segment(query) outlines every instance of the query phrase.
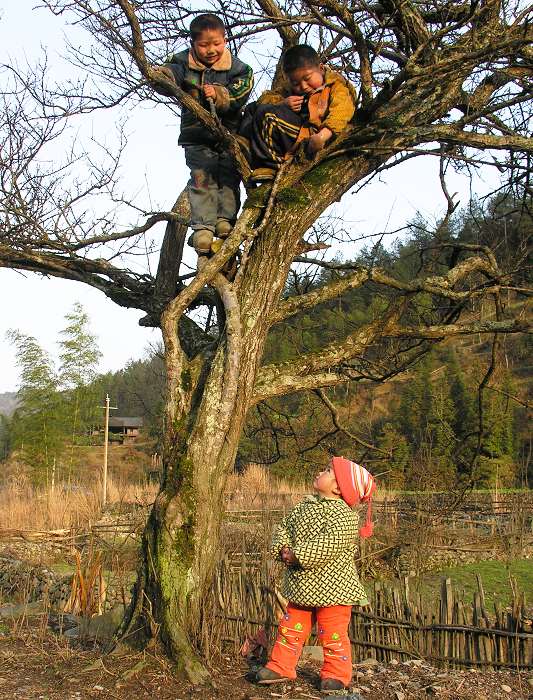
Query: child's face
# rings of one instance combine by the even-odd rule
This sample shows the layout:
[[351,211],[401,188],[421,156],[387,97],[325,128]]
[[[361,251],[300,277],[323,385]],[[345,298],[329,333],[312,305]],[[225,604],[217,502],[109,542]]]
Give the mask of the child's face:
[[227,43],[223,32],[219,30],[206,29],[200,33],[198,37],[192,42],[193,49],[200,62],[207,66],[211,66],[217,62],[222,56]]
[[321,64],[313,66],[312,65],[299,68],[287,73],[287,77],[291,86],[293,93],[299,95],[309,94],[324,84],[324,66]]
[[313,487],[317,493],[325,497],[339,497],[339,491],[333,468],[329,467],[319,473],[315,478],[313,483]]

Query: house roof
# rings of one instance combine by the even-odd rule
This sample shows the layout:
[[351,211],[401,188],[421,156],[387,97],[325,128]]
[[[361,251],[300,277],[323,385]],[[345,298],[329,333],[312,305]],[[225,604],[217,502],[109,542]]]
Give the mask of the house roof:
[[139,428],[143,426],[143,417],[127,417],[113,416],[109,418],[109,427],[135,428]]

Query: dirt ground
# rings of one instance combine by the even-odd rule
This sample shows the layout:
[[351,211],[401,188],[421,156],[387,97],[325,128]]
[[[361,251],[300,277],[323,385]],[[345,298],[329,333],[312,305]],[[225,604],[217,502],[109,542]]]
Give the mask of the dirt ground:
[[[160,700],[221,699],[236,700],[258,700],[278,698],[297,700],[326,697],[317,691],[318,665],[316,661],[306,661],[300,669],[298,681],[269,687],[254,686],[247,679],[249,669],[244,659],[228,655],[222,657],[213,669],[212,686],[192,687],[175,676],[168,661],[158,651],[103,656],[98,648],[84,648],[77,642],[71,644],[63,637],[58,636],[42,623],[25,622],[0,625],[0,698],[23,700],[83,700],[91,698],[134,700],[138,698],[156,698]],[[500,700],[507,697],[517,700],[533,700],[533,673],[460,671],[436,669],[419,660],[403,663],[379,664],[372,660],[354,667],[353,696],[341,693],[341,697],[375,700],[405,700],[434,697],[449,700],[468,698],[472,700]]]

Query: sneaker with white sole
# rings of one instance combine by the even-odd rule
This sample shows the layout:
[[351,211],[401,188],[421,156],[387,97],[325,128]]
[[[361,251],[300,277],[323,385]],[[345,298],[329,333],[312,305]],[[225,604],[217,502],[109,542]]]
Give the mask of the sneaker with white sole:
[[215,229],[215,235],[221,238],[226,238],[231,232],[234,226],[228,220],[224,219],[220,219],[216,222]]

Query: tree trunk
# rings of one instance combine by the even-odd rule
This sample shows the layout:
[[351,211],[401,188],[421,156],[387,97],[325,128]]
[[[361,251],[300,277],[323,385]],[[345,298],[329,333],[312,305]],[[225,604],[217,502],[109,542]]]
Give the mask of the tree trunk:
[[[317,166],[310,176],[278,192],[276,208],[265,229],[253,243],[237,290],[218,274],[212,283],[223,299],[226,313],[226,327],[215,353],[209,349],[200,357],[188,362],[180,349],[174,334],[163,326],[166,353],[167,381],[166,430],[162,484],[144,533],[140,568],[130,611],[120,631],[121,636],[149,637],[158,634],[180,670],[193,682],[202,682],[209,676],[203,664],[200,638],[204,596],[211,583],[220,555],[220,532],[224,509],[224,492],[227,477],[232,471],[246,415],[253,402],[254,387],[272,318],[282,293],[291,263],[297,252],[302,237],[326,206],[340,197],[356,172],[361,179],[372,166],[365,160],[337,159]],[[257,190],[247,202],[253,205],[263,192]],[[261,212],[265,203],[259,201]],[[248,229],[253,232],[253,220]]]
[[[219,274],[211,282],[223,300],[226,314],[225,330],[215,350],[207,347],[201,355],[188,361],[174,332],[179,317],[172,315],[172,301],[162,315],[167,372],[166,446],[163,483],[144,533],[143,555],[131,611],[120,632],[129,634],[141,628],[145,635],[159,633],[170,654],[193,683],[207,679],[201,659],[200,631],[202,622],[204,594],[211,583],[218,558],[226,479],[231,472],[247,412],[261,392],[253,394],[269,330],[274,319],[292,261],[297,255],[304,234],[332,202],[339,201],[346,191],[407,146],[415,146],[418,137],[402,125],[416,122],[423,110],[432,111],[432,119],[446,114],[463,79],[457,72],[447,91],[429,99],[423,79],[412,80],[402,96],[393,96],[376,122],[357,131],[343,154],[320,156],[311,169],[309,164],[294,164],[276,192],[275,207],[268,206],[268,187],[250,192],[236,227],[252,244],[233,285]],[[393,303],[380,317],[358,330],[358,338],[346,338],[360,355],[383,334],[390,319],[398,320],[402,303]],[[344,358],[323,350],[329,364],[319,364],[320,369],[342,364]],[[306,366],[299,368],[298,390],[305,387]],[[276,393],[290,393],[290,381]],[[269,379],[276,383],[276,372],[284,372],[282,364]],[[331,383],[339,383],[333,370]]]

